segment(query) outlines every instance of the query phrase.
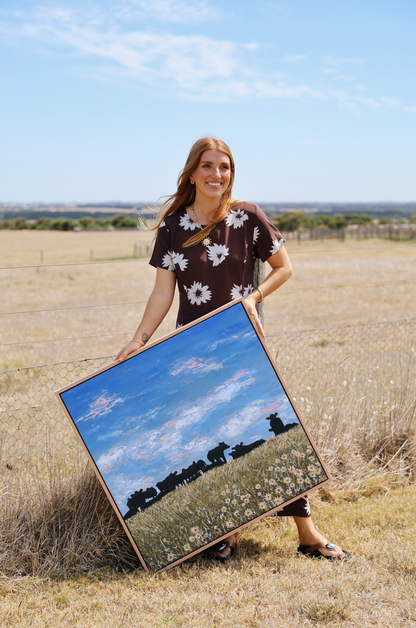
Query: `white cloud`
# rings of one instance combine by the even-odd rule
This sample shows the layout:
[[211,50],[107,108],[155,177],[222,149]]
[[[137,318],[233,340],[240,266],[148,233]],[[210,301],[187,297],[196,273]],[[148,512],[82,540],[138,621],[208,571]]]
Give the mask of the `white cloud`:
[[[25,38],[40,41],[52,50],[58,47],[83,58],[79,72],[85,76],[87,71],[92,80],[141,82],[164,92],[173,92],[177,97],[200,101],[232,101],[244,98],[259,98],[325,100],[336,102],[357,112],[364,107],[392,107],[394,99],[360,98],[355,93],[361,88],[356,77],[347,72],[351,65],[357,67],[365,63],[363,59],[354,56],[344,58],[327,55],[324,59],[323,77],[351,84],[350,93],[332,89],[330,84],[323,84],[312,79],[302,80],[289,75],[280,75],[275,72],[258,72],[259,48],[265,45],[257,42],[241,43],[231,38],[217,39],[191,31],[175,30],[175,25],[218,18],[218,9],[206,0],[119,0],[113,3],[103,0],[100,4],[86,4],[79,8],[69,5],[39,5],[31,11],[0,12],[0,31],[9,39]],[[288,54],[282,61],[291,63],[290,68],[301,68],[302,64],[297,63],[308,57],[303,54]],[[98,60],[94,67],[86,66],[84,59]]]
[[295,55],[287,55],[284,60],[284,61],[289,62],[294,62],[303,60],[307,58],[307,55],[302,54],[299,54]]
[[382,97],[380,100],[385,104],[390,107],[395,107],[401,105],[401,101],[395,98],[386,97]]
[[365,63],[363,59],[357,58],[340,58],[334,57],[330,55],[324,56],[324,60],[327,65],[339,67],[339,66],[353,64],[357,65],[358,64],[360,65]]
[[244,47],[248,50],[254,51],[258,49],[259,49],[260,45],[255,42],[253,42],[251,43],[245,44]]
[[351,74],[339,74],[341,75],[336,75],[334,78],[337,80],[339,80],[347,82],[354,82],[358,79],[357,78],[355,75]]
[[184,0],[124,0],[115,6],[115,14],[122,19],[127,20],[132,20],[144,17],[150,17],[162,22],[183,23],[193,21],[198,22],[207,20],[218,16],[219,12],[216,7],[203,0],[191,2]]

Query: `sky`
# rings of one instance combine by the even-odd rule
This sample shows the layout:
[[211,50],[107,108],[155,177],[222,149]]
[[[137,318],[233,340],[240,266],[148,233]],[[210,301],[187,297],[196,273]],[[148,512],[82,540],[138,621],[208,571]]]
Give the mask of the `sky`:
[[60,394],[72,418],[123,515],[127,512],[126,499],[136,490],[153,486],[174,471],[179,472],[201,458],[209,465],[206,454],[222,441],[230,447],[225,453],[227,461],[232,459],[229,454],[234,445],[241,443],[248,444],[273,436],[267,417],[276,411],[285,424],[299,421],[241,304],[237,304],[118,365]]
[[3,0],[0,6],[0,202],[151,202],[174,192],[177,176],[195,139],[214,134],[228,143],[236,159],[235,197],[255,202],[340,202],[415,201],[416,114],[415,43],[416,3],[412,0],[255,0],[111,0]]

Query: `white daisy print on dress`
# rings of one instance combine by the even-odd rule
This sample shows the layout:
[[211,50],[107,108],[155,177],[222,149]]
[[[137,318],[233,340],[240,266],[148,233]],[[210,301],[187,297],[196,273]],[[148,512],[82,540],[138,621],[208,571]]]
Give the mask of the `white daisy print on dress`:
[[279,250],[284,242],[284,240],[282,239],[278,240],[276,239],[272,241],[272,249],[271,247],[270,254],[272,255],[279,251]]
[[256,226],[254,229],[253,234],[253,243],[256,243],[258,239],[259,233],[260,235],[260,231],[259,227]]
[[207,285],[203,286],[200,282],[194,282],[192,286],[187,290],[187,294],[189,301],[193,304],[200,305],[201,303],[205,303],[211,299],[212,292]]
[[179,266],[181,271],[185,270],[188,264],[188,259],[184,258],[184,255],[173,251],[172,250],[171,255],[172,263]]
[[243,295],[245,299],[253,290],[253,286],[251,284],[247,284],[249,285],[245,288],[244,289]]
[[235,284],[234,284],[230,294],[232,299],[237,299],[243,296],[243,289],[242,285],[238,286]]
[[159,228],[165,227],[166,225],[165,221],[164,220],[160,223]]
[[207,247],[208,253],[208,259],[213,262],[213,267],[217,266],[222,263],[229,254],[229,248],[224,245],[214,244]]
[[186,212],[180,219],[180,226],[184,228],[184,230],[188,230],[189,229],[193,232],[198,226],[190,217]]
[[169,271],[173,271],[175,270],[171,255],[171,252],[168,251],[163,257],[162,262],[163,267],[167,268]]
[[233,226],[233,228],[238,228],[243,226],[244,221],[249,219],[248,215],[241,209],[231,210],[229,214],[226,216],[225,221],[228,226]]

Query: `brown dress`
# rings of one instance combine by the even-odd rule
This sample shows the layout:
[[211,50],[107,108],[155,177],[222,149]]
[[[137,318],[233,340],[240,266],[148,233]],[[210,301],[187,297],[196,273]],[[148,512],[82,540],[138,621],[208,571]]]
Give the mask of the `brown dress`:
[[[253,290],[253,278],[256,258],[260,258],[263,262],[276,253],[284,242],[282,235],[258,206],[252,203],[242,202],[233,207],[228,214],[209,234],[210,243],[206,246],[201,243],[191,247],[183,247],[184,243],[199,230],[199,226],[190,218],[185,208],[166,218],[159,227],[154,249],[150,262],[152,266],[166,269],[176,273],[180,301],[177,322],[177,328],[193,321],[238,297],[247,297]],[[300,498],[277,513],[284,516],[310,516],[308,499]]]

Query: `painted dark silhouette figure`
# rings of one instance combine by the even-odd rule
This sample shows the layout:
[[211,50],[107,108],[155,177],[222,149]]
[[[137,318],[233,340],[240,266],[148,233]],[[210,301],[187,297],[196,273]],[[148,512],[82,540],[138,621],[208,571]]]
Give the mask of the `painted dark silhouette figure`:
[[248,453],[266,442],[264,439],[260,439],[248,445],[244,445],[242,441],[240,444],[236,444],[233,448],[230,453],[230,454],[234,460]]
[[224,442],[220,442],[217,447],[207,452],[207,458],[211,464],[222,464],[227,462],[225,456],[224,451],[231,447]]
[[150,487],[145,490],[141,489],[133,493],[127,501],[127,505],[129,509],[124,518],[127,519],[137,513],[139,509],[143,510],[152,503],[146,500],[153,500],[157,495],[157,491],[154,487]]
[[178,471],[174,471],[176,472],[171,473],[163,480],[155,484],[158,489],[162,493],[166,493],[171,491],[181,484],[181,479],[178,475]]
[[278,415],[278,413],[275,413],[266,418],[266,420],[270,421],[270,426],[269,431],[270,431],[277,435],[284,433],[291,429],[297,425],[297,423],[284,424]]

